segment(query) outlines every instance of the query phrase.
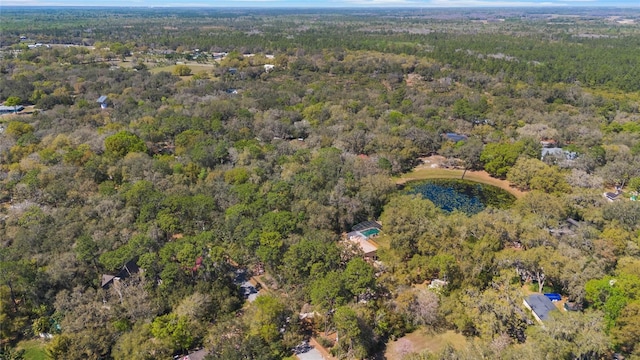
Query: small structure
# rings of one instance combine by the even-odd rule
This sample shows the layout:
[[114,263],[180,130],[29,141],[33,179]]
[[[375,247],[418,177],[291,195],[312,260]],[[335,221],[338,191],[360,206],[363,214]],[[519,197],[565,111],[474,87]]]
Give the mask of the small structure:
[[238,68],[229,68],[228,70],[229,74],[234,75],[236,74],[238,70],[236,69]]
[[544,139],[546,140],[541,140],[540,143],[543,149],[544,148],[555,148],[557,147],[557,143],[556,140],[552,139]]
[[577,152],[568,151],[561,148],[555,147],[549,148],[542,148],[541,157],[541,161],[548,157],[553,157],[557,160],[569,160],[567,161],[575,160],[578,156]]
[[561,301],[562,299],[561,295],[556,293],[545,293],[544,295],[548,298],[553,302],[557,301]]
[[268,72],[269,72],[275,68],[275,65],[269,64],[265,64],[264,67],[265,71]]
[[446,133],[442,135],[445,139],[458,143],[456,142],[458,142],[466,140],[468,137],[465,135],[454,133]]
[[101,280],[101,288],[105,289],[109,288],[114,282],[122,280],[127,278],[139,272],[139,267],[137,266],[136,259],[128,261],[116,275],[103,274]]
[[197,351],[190,353],[186,356],[178,358],[180,359],[178,360],[204,360],[207,355],[208,355],[208,351],[206,349],[202,349]]
[[576,302],[571,302],[567,301],[563,306],[563,309],[566,311],[582,311],[582,305]]
[[616,192],[605,192],[603,195],[605,198],[611,202],[621,199],[622,199],[622,191],[618,188],[617,187]]
[[353,226],[352,231],[346,235],[346,239],[356,244],[364,253],[365,259],[376,260],[376,256],[378,245],[370,239],[377,236],[378,236],[382,228],[380,223],[373,221],[365,221]]
[[107,107],[107,101],[108,99],[106,95],[103,95],[99,97],[97,101],[100,105],[101,109],[106,109]]
[[448,284],[448,282],[444,280],[438,279],[435,279],[431,280],[428,286],[429,289],[433,289],[434,290],[439,291],[446,287]]
[[532,294],[524,299],[523,302],[524,306],[531,311],[535,319],[541,324],[545,321],[549,319],[549,313],[552,311],[557,310],[551,300],[546,296],[542,294]]

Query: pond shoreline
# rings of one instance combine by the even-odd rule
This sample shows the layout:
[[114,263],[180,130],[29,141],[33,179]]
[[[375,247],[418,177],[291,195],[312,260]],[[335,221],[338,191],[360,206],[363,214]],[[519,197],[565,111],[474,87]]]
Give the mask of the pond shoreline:
[[[462,169],[446,169],[432,165],[422,164],[414,168],[411,172],[404,174],[400,177],[395,179],[396,185],[403,185],[408,182],[413,181],[436,179],[461,179],[464,172]],[[523,197],[526,193],[510,186],[509,181],[494,178],[484,171],[467,171],[464,177],[465,180],[481,183],[498,187],[512,194],[517,198]]]

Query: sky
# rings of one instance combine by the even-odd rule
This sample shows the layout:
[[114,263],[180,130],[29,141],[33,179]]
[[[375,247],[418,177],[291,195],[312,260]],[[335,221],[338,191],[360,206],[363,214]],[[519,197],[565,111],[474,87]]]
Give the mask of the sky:
[[183,0],[111,0],[107,2],[101,1],[93,3],[86,0],[0,0],[0,12],[2,6],[90,6],[95,5],[99,6],[138,7],[250,7],[272,8],[293,7],[320,8],[359,7],[414,7],[418,8],[443,7],[546,7],[552,6],[587,7],[603,7],[603,6],[640,8],[640,0]]

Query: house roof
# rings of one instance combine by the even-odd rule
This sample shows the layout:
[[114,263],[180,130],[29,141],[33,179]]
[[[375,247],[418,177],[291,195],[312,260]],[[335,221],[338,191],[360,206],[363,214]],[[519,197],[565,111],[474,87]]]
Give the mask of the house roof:
[[565,150],[561,148],[556,147],[553,147],[549,148],[542,148],[541,155],[542,159],[543,158],[548,155],[554,156],[559,158],[563,158],[563,157],[568,160],[574,160],[577,158],[578,154],[575,152]]
[[468,137],[464,135],[455,133],[445,133],[444,136],[448,139],[452,141],[457,142],[462,141],[467,139]]
[[101,283],[101,287],[104,287],[112,282],[115,277],[116,276],[105,274],[102,275]]
[[102,103],[106,102],[107,98],[107,96],[103,95],[99,97],[97,101],[98,103]]
[[563,156],[564,152],[562,148],[554,147],[550,148],[542,148],[542,157],[547,156],[545,155]]
[[611,201],[617,200],[617,199],[621,197],[622,194],[618,192],[615,193],[611,192],[607,192],[603,194],[605,195],[604,196]]
[[184,357],[180,358],[180,360],[203,360],[208,354],[208,352],[204,349],[202,349],[195,352],[193,352],[188,355]]
[[137,266],[136,259],[133,259],[126,263],[116,275],[103,274],[101,280],[101,287],[105,288],[105,287],[110,285],[115,278],[121,279],[125,279],[138,272],[140,268]]
[[[348,233],[348,240],[357,244],[364,253],[367,254],[377,251],[377,246],[371,242],[366,238],[356,233],[356,235],[351,237]],[[354,233],[349,233],[352,234]]]
[[126,263],[117,275],[117,277],[119,277],[123,279],[126,278],[139,271],[139,267],[138,267],[135,259],[133,259]]
[[550,299],[546,296],[542,294],[533,294],[524,299],[530,307],[532,311],[536,314],[538,318],[544,321],[549,319],[549,313],[554,310],[556,310],[556,308]]

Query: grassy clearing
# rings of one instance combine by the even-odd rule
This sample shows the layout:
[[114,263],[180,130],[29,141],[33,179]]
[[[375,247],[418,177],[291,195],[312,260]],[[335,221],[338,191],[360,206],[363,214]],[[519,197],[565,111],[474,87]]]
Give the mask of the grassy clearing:
[[[428,168],[422,168],[418,167],[411,172],[405,174],[400,177],[395,179],[396,184],[403,184],[409,181],[432,179],[460,179],[465,171],[458,169]],[[493,178],[484,171],[467,171],[465,175],[464,179],[498,187],[512,194],[517,198],[521,198],[525,193],[516,189],[511,187],[508,181]]]
[[413,353],[420,353],[426,351],[436,353],[441,351],[448,343],[456,349],[463,349],[467,344],[467,339],[462,335],[453,331],[447,331],[438,335],[424,329],[420,329],[388,344],[385,354],[385,358],[389,360],[400,360],[407,355]]
[[45,342],[40,339],[35,339],[31,340],[26,340],[22,341],[17,344],[17,348],[20,349],[25,350],[24,359],[37,360],[43,360],[47,359],[45,348]]
[[[196,74],[206,72],[210,72],[217,66],[213,64],[185,64],[190,68],[193,74]],[[150,72],[155,74],[163,71],[172,73],[176,65],[171,65],[167,66],[161,66],[150,68]]]

